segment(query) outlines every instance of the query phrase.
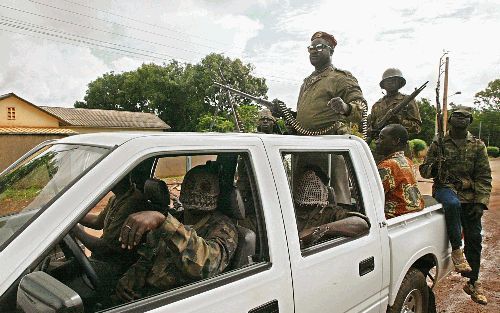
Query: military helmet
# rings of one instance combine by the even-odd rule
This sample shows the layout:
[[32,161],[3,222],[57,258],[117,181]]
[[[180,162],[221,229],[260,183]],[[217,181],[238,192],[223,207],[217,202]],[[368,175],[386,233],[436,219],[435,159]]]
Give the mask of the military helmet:
[[448,121],[449,121],[453,113],[461,113],[469,117],[470,119],[471,124],[473,120],[472,109],[472,108],[465,106],[461,105],[457,105],[459,106],[455,106],[452,110],[449,111],[448,116]]
[[265,108],[258,112],[258,118],[259,120],[264,119],[269,119],[275,122],[276,120],[273,116],[271,112],[268,108]]
[[379,84],[382,89],[384,89],[384,81],[390,78],[395,77],[399,79],[399,85],[398,89],[403,87],[406,83],[406,81],[402,73],[399,69],[395,68],[389,68],[385,70],[382,76],[382,79]]

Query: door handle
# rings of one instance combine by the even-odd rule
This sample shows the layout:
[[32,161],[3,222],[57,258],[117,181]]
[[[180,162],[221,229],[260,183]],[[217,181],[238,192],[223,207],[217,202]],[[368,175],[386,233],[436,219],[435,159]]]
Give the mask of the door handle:
[[374,270],[374,257],[372,256],[364,260],[362,260],[359,264],[359,275],[362,276],[363,276]]
[[279,309],[278,302],[276,299],[269,302],[251,310],[247,313],[279,313]]

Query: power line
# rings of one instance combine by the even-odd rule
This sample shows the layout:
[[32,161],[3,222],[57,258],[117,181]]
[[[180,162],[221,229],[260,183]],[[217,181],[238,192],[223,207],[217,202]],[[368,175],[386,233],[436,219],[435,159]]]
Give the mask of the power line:
[[164,26],[151,23],[145,22],[141,20],[118,14],[105,10],[94,7],[87,5],[82,4],[74,1],[66,0],[62,0],[62,1],[83,7],[100,12],[101,12],[114,16],[135,22],[154,27],[168,30],[182,34],[201,39],[206,41],[210,41],[218,43],[222,45],[226,46],[229,44],[224,42],[209,40],[205,38],[205,37],[181,31],[177,29],[171,25],[168,25],[169,27]]
[[85,40],[76,39],[64,36],[37,30],[32,29],[19,25],[11,24],[3,22],[0,22],[0,25],[4,25],[9,27],[40,34],[44,35],[72,41],[82,43],[99,47],[107,49],[110,49],[122,52],[129,53],[146,57],[153,59],[157,59],[160,60],[165,61],[165,58],[162,58],[138,52],[126,50],[124,49],[107,46]]
[[113,35],[131,39],[151,44],[170,48],[184,51],[189,52],[200,55],[206,55],[206,53],[199,51],[186,49],[160,43],[152,41],[146,40],[136,37],[126,35],[109,31],[97,28],[68,21],[56,18],[35,13],[19,9],[6,6],[0,4],[0,7],[3,7],[12,10],[31,15],[51,20],[71,25],[76,26],[83,28],[97,31]]
[[[42,29],[48,31],[84,39],[98,42],[109,45],[112,45],[128,49],[131,49],[144,52],[146,53],[155,54],[162,56],[171,58],[175,58],[174,56],[166,54],[138,48],[131,47],[124,45],[92,38],[84,36],[74,34],[59,30],[48,27],[42,26],[27,22],[24,22],[20,20],[11,18],[0,15],[0,20],[4,20],[7,18],[7,22],[14,23],[14,25],[22,25],[38,29]],[[7,26],[13,26],[10,24],[0,23]]]
[[[188,43],[192,43],[191,41],[180,39],[176,37],[166,35],[158,33],[127,25],[111,21],[88,15],[82,13],[69,10],[58,7],[43,3],[32,0],[27,0],[27,1],[54,9],[73,14],[100,21],[120,26],[124,28],[127,28],[142,32],[147,33],[154,35],[179,41]],[[197,45],[212,49],[219,50],[218,48],[198,43]]]
[[[87,44],[87,46],[73,44],[71,45],[82,47],[89,47],[90,44],[93,48],[97,47],[107,49],[112,49],[115,54],[127,56],[132,56],[129,54],[137,55],[153,59],[165,61],[165,58],[123,49],[115,48],[87,41],[91,40],[121,47],[165,56],[182,60],[186,62],[193,62],[186,59],[152,51],[131,47],[78,35],[73,34],[26,22],[18,22],[18,24],[31,24],[31,26],[39,29],[43,29],[71,36],[82,38],[87,40],[81,40],[60,36],[54,34],[38,31],[17,25],[2,23],[7,26],[37,33],[44,35]],[[0,6],[8,9],[56,21],[102,32],[129,38],[149,43],[186,51],[201,54],[202,56],[202,52],[183,49],[141,39],[129,36],[111,32],[100,29],[63,20],[43,15],[6,6],[0,4]],[[266,78],[269,81],[286,83],[286,81],[298,84],[300,82],[283,77],[270,75],[260,74],[263,76],[276,78],[278,79]],[[51,41],[70,44],[70,43],[56,40]],[[20,21],[20,20],[8,17],[5,17],[8,19]],[[26,35],[27,34],[10,31],[14,33]],[[116,53],[116,51],[120,51],[125,53]],[[43,39],[51,40],[49,38],[45,38]],[[34,37],[39,38],[41,37],[31,36]]]
[[[39,39],[47,40],[50,41],[69,45],[78,47],[89,48],[89,46],[87,45],[82,45],[69,42],[65,41],[56,40],[56,39],[38,36],[34,35],[35,34],[24,33],[2,28],[0,28],[1,31],[12,33],[24,36],[27,36]],[[132,56],[128,54],[122,53],[115,51],[108,51],[97,47],[97,49],[98,49],[105,53],[109,53],[129,57],[135,58],[135,56]]]

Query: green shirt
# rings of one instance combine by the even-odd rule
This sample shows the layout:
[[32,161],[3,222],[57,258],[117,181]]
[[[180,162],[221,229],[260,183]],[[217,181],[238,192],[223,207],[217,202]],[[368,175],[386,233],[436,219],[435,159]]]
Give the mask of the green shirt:
[[419,169],[423,178],[434,178],[434,182],[433,189],[443,187],[450,188],[456,192],[461,202],[466,203],[482,203],[487,207],[489,203],[489,199],[492,187],[492,179],[490,166],[485,145],[481,140],[476,138],[468,131],[466,138],[465,143],[458,143],[451,138],[448,133],[443,139],[444,143],[444,156],[446,159],[442,164],[442,168],[445,174],[445,181],[440,181],[436,178],[437,174],[437,167],[433,166],[437,159],[438,146],[435,141],[431,144],[424,162]]
[[[346,121],[358,123],[361,119],[361,109],[351,102],[356,101],[365,102],[357,80],[350,72],[338,69],[331,66],[318,73],[316,71],[304,80],[300,90],[297,106],[297,121],[305,128],[309,130],[316,130],[331,126],[338,118],[327,104],[333,97],[339,97],[347,104],[351,105],[351,111]],[[344,127],[344,133],[346,132]]]
[[[104,217],[104,223],[103,232],[101,238],[105,241],[107,245],[117,249],[111,250],[107,253],[106,251],[97,251],[92,253],[92,257],[98,260],[115,263],[131,265],[129,264],[136,259],[135,253],[121,248],[121,244],[119,241],[121,230],[123,224],[130,214],[146,210],[146,202],[141,192],[134,187],[118,197],[114,195],[110,198],[106,206],[99,215]],[[117,250],[123,253],[116,253]]]
[[341,207],[337,206],[327,206],[322,208],[321,207],[313,208],[297,208],[296,216],[297,220],[297,228],[299,233],[304,230],[312,227],[316,227],[333,222],[344,219],[351,216],[359,216],[365,219],[363,215],[356,212],[353,212]]
[[[395,115],[387,124],[400,124],[406,128],[409,133],[414,133],[416,134],[420,132],[422,123],[418,107],[415,101],[413,99],[409,104]],[[373,105],[369,119],[369,127],[374,130],[388,111],[403,101],[406,96],[399,92],[394,95],[388,96],[387,95],[380,99]]]

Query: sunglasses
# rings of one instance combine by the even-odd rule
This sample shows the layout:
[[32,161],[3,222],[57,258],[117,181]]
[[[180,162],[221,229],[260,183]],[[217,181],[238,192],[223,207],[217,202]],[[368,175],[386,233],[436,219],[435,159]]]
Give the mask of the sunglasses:
[[331,50],[333,50],[333,48],[327,45],[323,44],[318,44],[314,46],[312,45],[311,45],[307,47],[308,52],[314,52],[312,51],[320,52],[327,48]]

